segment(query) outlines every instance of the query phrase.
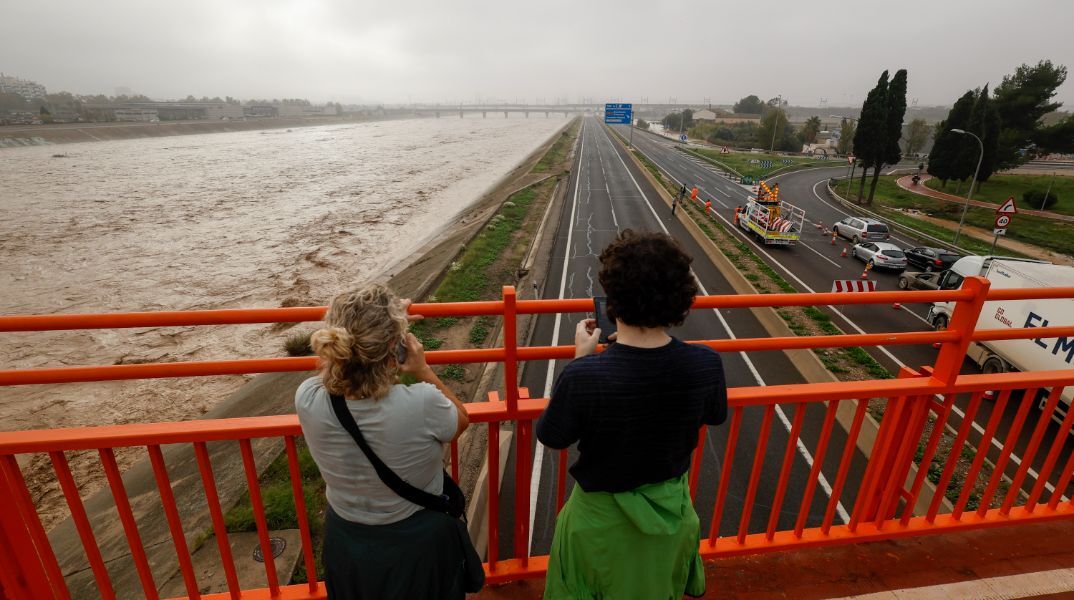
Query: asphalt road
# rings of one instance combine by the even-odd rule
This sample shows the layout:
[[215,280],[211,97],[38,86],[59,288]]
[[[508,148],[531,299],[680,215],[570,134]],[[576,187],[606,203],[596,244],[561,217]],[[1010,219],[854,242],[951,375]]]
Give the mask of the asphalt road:
[[[679,240],[695,259],[694,269],[705,294],[734,294],[730,285],[715,268],[630,159],[597,119],[585,118],[580,145],[553,252],[552,265],[543,298],[589,297],[603,294],[597,280],[599,251],[623,229],[666,231]],[[547,554],[554,529],[556,473],[559,453],[535,444],[534,472],[521,475],[531,482],[532,554]],[[764,409],[745,409],[731,477],[720,533],[725,535],[737,533]],[[749,523],[750,533],[766,529],[795,406],[782,404],[776,412],[765,451],[764,469]],[[804,382],[782,352],[723,354],[729,387]],[[792,527],[805,489],[823,418],[824,408],[816,404],[806,409],[803,432],[794,456],[787,493],[777,520],[780,528]],[[696,311],[672,334],[684,339],[725,339],[733,337],[767,337],[766,331],[747,309],[720,311]],[[696,505],[706,535],[711,518],[727,439],[728,425],[711,427],[706,438]],[[824,477],[814,495],[807,526],[820,525],[829,499],[825,489],[830,489],[846,439],[845,432],[836,426],[823,468]],[[533,345],[571,345],[577,321],[591,315],[542,316],[536,326]],[[511,459],[501,487],[500,557],[513,556],[515,460]],[[565,365],[564,361],[527,363],[522,375],[522,385],[529,388],[532,395],[548,397],[554,377]],[[865,459],[857,452],[836,522],[843,522],[855,498],[854,493]],[[568,490],[574,485],[568,477]]]
[[[650,133],[634,132],[634,146],[676,182],[698,187],[702,199],[713,203],[720,219],[778,272],[800,291],[829,292],[835,279],[858,279],[863,268],[863,262],[839,256],[844,246],[849,250],[851,243],[839,238],[833,247],[830,236],[823,236],[815,224],[822,223],[828,227],[851,214],[842,206],[827,198],[825,185],[829,178],[846,176],[846,165],[814,168],[778,175],[770,179],[779,183],[782,199],[806,211],[806,229],[799,244],[791,248],[763,247],[731,225],[734,206],[745,204],[751,188],[731,182],[707,162],[674,148],[678,144],[670,139]],[[931,329],[924,318],[928,310],[928,305],[905,305],[901,308],[862,305],[827,308],[843,331],[863,333],[922,331]],[[870,353],[894,374],[903,366],[917,367],[934,363],[938,351],[928,346],[892,346],[869,349]],[[1022,430],[1006,470],[1011,476],[1021,463],[1021,458],[1030,438],[1040,410],[1034,409]],[[990,458],[996,458],[1015,418],[1019,402],[1010,402],[1000,422],[995,441],[990,445]],[[977,445],[991,415],[992,404],[985,402],[977,413],[970,441]],[[877,290],[897,290],[897,274],[876,269],[869,274],[877,283]],[[960,426],[968,402],[968,398],[959,398],[949,422],[954,427]],[[1047,451],[1046,447],[1035,455],[1026,485],[1031,486],[1036,482],[1036,470],[1044,461]],[[904,247],[930,244],[901,234],[894,234],[891,241]],[[1058,434],[1058,424],[1051,422],[1045,434],[1046,445]],[[1074,448],[1074,441],[1066,444],[1059,460],[1064,461]],[[963,364],[962,373],[980,372],[969,360]],[[1049,480],[1053,483],[1059,478],[1058,468]],[[619,129],[624,136],[628,134],[625,126]]]

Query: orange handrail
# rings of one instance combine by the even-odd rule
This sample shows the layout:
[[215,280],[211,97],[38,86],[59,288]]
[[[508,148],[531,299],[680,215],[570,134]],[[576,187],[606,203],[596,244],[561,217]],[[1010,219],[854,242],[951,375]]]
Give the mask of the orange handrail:
[[[1073,337],[1074,326],[973,330],[984,301],[1074,297],[1074,288],[989,291],[987,281],[970,277],[962,289],[954,291],[841,294],[787,294],[698,297],[693,309],[956,301],[949,330],[782,338],[692,341],[725,352],[905,344],[942,344],[936,366],[921,373],[904,369],[899,379],[731,388],[728,393],[731,419],[711,525],[700,545],[703,556],[716,557],[1074,517],[1074,503],[1063,495],[1074,474],[1074,455],[1060,461],[1063,445],[1074,425],[1074,410],[1068,411],[1053,441],[1043,437],[1064,389],[1074,385],[1074,370],[960,376],[956,370],[970,341]],[[251,441],[270,437],[283,440],[297,506],[306,572],[315,571],[310,524],[304,519],[295,440],[302,432],[295,415],[6,432],[0,433],[0,594],[66,596],[62,571],[33,507],[16,455],[48,452],[102,596],[111,597],[111,583],[64,452],[97,451],[145,592],[152,595],[159,580],[143,546],[114,455],[115,448],[146,447],[178,561],[176,566],[192,598],[198,595],[196,578],[161,445],[187,446],[194,452],[230,594],[239,594],[237,583],[207,442],[238,442],[262,552],[270,552],[265,512],[258,491]],[[505,362],[504,396],[466,405],[472,423],[486,423],[489,429],[488,461],[498,466],[500,425],[514,421],[516,472],[529,472],[532,424],[548,404],[546,398],[528,398],[517,386],[517,361],[571,358],[573,346],[516,348],[516,315],[591,311],[591,300],[516,300],[513,289],[505,288],[503,300],[472,303],[414,304],[410,311],[427,316],[503,315],[506,344],[501,348],[427,352],[430,363]],[[923,442],[927,463],[938,452],[940,425],[950,422],[956,395],[972,394],[965,418],[972,420],[986,390],[1001,395],[982,437],[968,480],[973,481],[991,444],[1002,444],[1001,458],[982,495],[1001,504],[967,509],[971,491],[964,483],[952,512],[944,514],[942,501],[960,454],[953,451],[944,459],[936,490],[923,514],[914,514],[918,497],[925,493],[925,468],[910,478],[914,453],[928,416],[937,420],[931,437]],[[0,317],[0,331],[17,331],[284,322],[322,319],[325,307],[91,315],[40,315]],[[308,370],[316,368],[316,358],[302,357],[132,365],[108,365],[0,371],[0,386],[84,381]],[[491,582],[538,576],[547,568],[547,557],[528,556],[529,479],[515,476],[514,557],[499,556],[499,470],[489,471],[487,571]],[[788,486],[795,446],[805,444],[807,406],[825,405],[823,424],[812,443],[815,462],[799,499]],[[761,499],[764,457],[780,407],[793,407],[796,416],[787,433],[772,497]],[[851,470],[869,398],[890,398],[893,409],[883,414],[880,431],[863,473]],[[1050,388],[1045,410],[1031,423],[1028,402],[1023,402],[1010,431],[999,437],[996,418],[1018,393]],[[265,565],[267,589],[258,592],[288,598],[324,598],[324,587],[317,582],[283,587],[271,565]],[[1018,484],[1002,497],[995,494],[1020,430],[1032,431],[1026,454],[1012,476]],[[823,518],[810,516],[817,480],[825,475],[825,454],[839,458]],[[725,518],[736,469],[749,463],[746,473],[737,475],[745,486],[746,505],[738,516]],[[744,416],[755,409],[764,411],[756,441],[742,441]],[[841,445],[833,439],[834,424],[842,406],[854,414]],[[750,517],[754,503],[770,502],[763,527],[754,531]],[[690,468],[692,493],[696,491],[704,444],[700,444]],[[780,529],[779,518],[785,502],[797,508],[792,527]],[[835,523],[848,493],[856,499],[848,523]],[[1038,451],[1047,453],[1040,472],[1029,483],[1032,458]],[[560,506],[567,484],[562,463],[554,486]],[[969,421],[958,423],[955,449],[968,441]],[[755,454],[734,466],[730,454],[740,446]],[[1018,494],[1022,481],[1033,485],[1025,503]],[[26,548],[27,552],[11,553],[2,548]],[[453,464],[459,450],[452,446]]]

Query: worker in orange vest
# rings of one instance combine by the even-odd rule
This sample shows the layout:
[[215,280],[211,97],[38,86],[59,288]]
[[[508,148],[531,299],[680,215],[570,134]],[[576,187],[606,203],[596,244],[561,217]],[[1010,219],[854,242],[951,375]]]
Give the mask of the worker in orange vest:
[[734,210],[733,225],[738,226],[741,213],[743,209],[741,206],[736,206]]

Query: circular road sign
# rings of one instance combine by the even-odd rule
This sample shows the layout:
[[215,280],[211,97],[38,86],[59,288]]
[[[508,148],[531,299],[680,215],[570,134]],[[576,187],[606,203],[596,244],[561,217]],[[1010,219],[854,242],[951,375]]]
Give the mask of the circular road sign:
[[1001,214],[996,218],[995,223],[995,228],[1006,228],[1010,224],[1011,220],[1010,216],[1005,214]]
[[681,142],[685,142],[688,140],[688,136],[686,134],[682,134],[679,138]]

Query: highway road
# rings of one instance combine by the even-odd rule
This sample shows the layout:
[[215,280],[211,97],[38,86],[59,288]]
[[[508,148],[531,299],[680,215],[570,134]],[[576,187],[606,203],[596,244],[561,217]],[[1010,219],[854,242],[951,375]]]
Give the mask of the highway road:
[[[780,183],[781,198],[806,211],[807,224],[801,242],[793,248],[763,247],[731,225],[734,207],[744,203],[751,194],[749,187],[733,183],[706,161],[676,149],[676,142],[654,134],[635,132],[633,138],[635,147],[676,182],[698,187],[702,200],[711,201],[721,221],[800,291],[830,291],[834,279],[858,279],[864,263],[839,254],[851,244],[840,238],[834,247],[814,224],[830,225],[852,215],[845,208],[827,197],[825,186],[829,178],[846,176],[846,166],[812,168],[778,175],[768,180]],[[924,319],[928,305],[903,306],[899,309],[863,305],[827,308],[838,326],[848,332],[899,332],[931,329]],[[870,349],[870,353],[894,374],[903,366],[917,367],[934,363],[937,351],[929,346],[893,346]],[[1018,409],[1019,402],[1011,402],[999,426],[997,440],[991,447],[991,456],[997,455]],[[1020,457],[1028,442],[1037,412],[1033,412],[1020,437],[1007,470],[1011,475],[1020,464]],[[897,290],[897,274],[874,270],[870,275],[880,290]],[[992,404],[985,402],[977,414],[971,442],[976,444],[990,416]],[[929,245],[924,241],[895,233],[891,241],[901,246]],[[957,402],[955,413],[949,421],[955,427],[959,426],[968,402],[964,397]],[[1036,480],[1036,470],[1044,460],[1045,452],[1037,452],[1027,482],[1030,487]],[[1057,433],[1057,426],[1053,421],[1044,439],[1050,441]],[[968,360],[963,367],[963,373],[980,372]],[[1074,449],[1073,441],[1064,448],[1063,459]],[[619,132],[625,136],[629,133],[623,125]],[[1058,479],[1058,473],[1051,478],[1053,482]]]
[[[592,117],[584,119],[572,177],[553,251],[552,265],[542,296],[546,298],[589,297],[602,294],[597,278],[600,250],[625,228],[667,232],[682,242],[688,253],[695,257],[694,269],[705,295],[734,293],[728,282],[710,262],[607,129]],[[533,472],[520,474],[531,482],[532,554],[546,554],[549,549],[554,526],[556,473],[559,454],[537,445]],[[764,409],[744,410],[738,453],[734,457],[728,500],[720,528],[721,535],[737,533]],[[787,404],[777,410],[765,452],[764,470],[749,523],[749,532],[765,531],[795,407]],[[723,355],[729,387],[803,382],[783,352],[733,353]],[[672,334],[685,339],[725,339],[735,337],[767,337],[767,333],[747,309],[720,311],[696,311]],[[815,405],[806,410],[801,443],[797,445],[788,489],[779,518],[779,528],[792,527],[805,489],[824,414],[823,406]],[[710,522],[729,426],[712,427],[706,437],[699,489],[695,503],[706,534]],[[824,465],[823,476],[815,493],[807,526],[820,524],[847,435],[837,426]],[[546,315],[539,318],[532,343],[536,345],[572,345],[576,321],[591,315],[575,314],[558,316]],[[509,460],[501,492],[500,557],[513,556],[514,459]],[[566,363],[527,363],[522,374],[522,383],[535,396],[548,396],[555,376]],[[844,522],[852,504],[865,457],[857,453],[835,522]]]

